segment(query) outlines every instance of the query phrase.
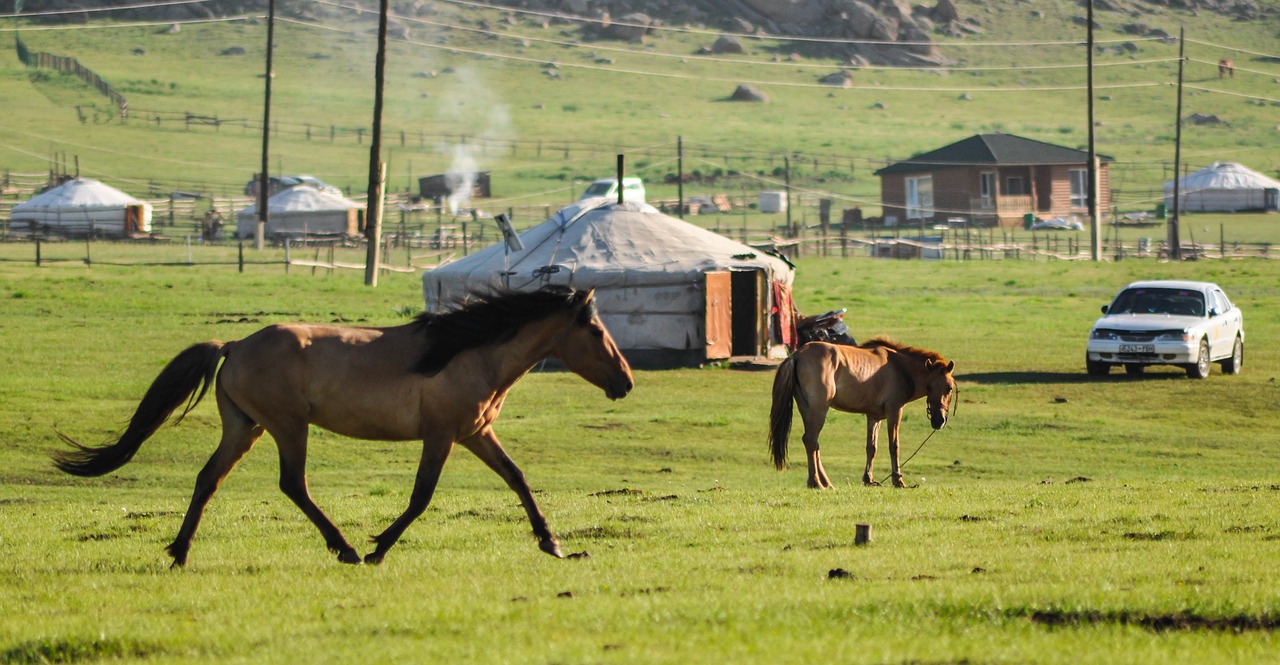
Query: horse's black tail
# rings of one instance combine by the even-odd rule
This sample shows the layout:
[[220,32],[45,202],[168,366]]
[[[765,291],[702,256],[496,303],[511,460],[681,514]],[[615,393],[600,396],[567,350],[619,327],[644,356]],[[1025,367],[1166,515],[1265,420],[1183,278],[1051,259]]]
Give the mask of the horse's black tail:
[[775,467],[782,471],[787,465],[787,445],[793,417],[793,402],[796,385],[794,355],[784,360],[777,370],[773,385],[770,418],[769,444],[772,451]]
[[116,443],[97,447],[84,446],[59,432],[59,436],[73,449],[54,452],[52,456],[56,467],[69,474],[80,476],[100,476],[120,468],[130,460],[145,441],[185,402],[186,406],[176,419],[175,424],[200,402],[214,381],[220,361],[225,353],[225,344],[216,340],[193,345],[180,353],[163,369],[146,392],[124,432]]

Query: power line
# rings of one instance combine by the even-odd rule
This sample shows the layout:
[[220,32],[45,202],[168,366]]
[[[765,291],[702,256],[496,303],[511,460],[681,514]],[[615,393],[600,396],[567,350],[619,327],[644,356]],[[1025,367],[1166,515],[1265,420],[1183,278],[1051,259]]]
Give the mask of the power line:
[[72,14],[86,14],[122,11],[138,9],[150,9],[170,6],[209,3],[217,0],[166,0],[168,1],[148,2],[133,5],[98,7],[84,7],[72,9],[5,14],[0,14],[0,19],[10,18],[45,17]]
[[[639,70],[578,63],[557,63],[557,66],[619,74],[650,76],[661,78],[769,86],[779,86],[830,90],[836,87],[825,84],[780,81],[746,80],[739,78],[721,78]],[[883,91],[954,92],[1054,92],[1084,90],[1086,86],[1056,86],[974,87],[886,86],[882,85],[868,86],[851,85],[839,87],[845,90]],[[490,58],[546,65],[546,58],[535,58],[424,42],[407,39],[393,39],[398,42],[431,49]],[[353,31],[294,19],[277,18],[277,20],[347,34],[357,34]],[[1116,89],[1167,85],[1161,82],[1141,82],[1095,86],[1095,89]]]
[[1280,55],[1271,54],[1235,47],[1217,44],[1209,42],[1187,38],[1189,39],[1184,40],[1188,43],[1192,43],[1210,47],[1248,54],[1258,56],[1264,58],[1280,60]]
[[1184,88],[1206,92],[1226,95],[1280,104],[1280,99],[1273,98],[1234,92],[1198,86],[1190,85],[1184,83]]
[[[839,69],[946,72],[1027,71],[1083,68],[1088,65],[1081,63],[1037,65],[989,66],[913,66],[860,64],[855,66],[842,64],[784,61],[766,61],[692,54],[682,54],[632,49],[598,44],[587,45],[574,41],[543,38],[513,32],[471,27],[414,17],[391,14],[399,20],[450,30],[475,33],[489,36],[511,38],[581,50],[586,49],[644,57],[668,58],[690,61],[769,67]],[[1105,63],[1096,66],[1141,65],[1176,61],[1176,57]],[[318,3],[359,13],[374,13],[370,10],[327,0],[314,0]]]
[[[505,12],[510,12],[599,25],[615,25],[661,31],[718,36],[725,36],[746,39],[812,43],[915,46],[954,46],[975,47],[988,46],[999,47],[1022,46],[1084,46],[1084,40],[1008,42],[960,42],[906,41],[887,42],[880,40],[867,40],[739,33],[691,28],[628,23],[623,21],[598,19],[554,12],[548,12],[462,0],[439,0],[444,3]],[[1119,39],[1099,43],[1164,40],[1163,36],[1141,38]]]
[[188,25],[235,22],[263,18],[257,15],[238,15],[240,16],[206,19],[195,19],[176,21],[138,22],[89,25],[34,26],[12,27],[0,28],[0,32],[53,32],[69,30],[99,30],[180,25]]

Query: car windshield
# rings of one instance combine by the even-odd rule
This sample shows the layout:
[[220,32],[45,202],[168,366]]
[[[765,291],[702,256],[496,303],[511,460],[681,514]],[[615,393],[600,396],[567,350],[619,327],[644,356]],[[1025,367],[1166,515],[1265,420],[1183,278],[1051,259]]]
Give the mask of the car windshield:
[[583,194],[584,197],[591,196],[603,196],[608,195],[613,186],[613,182],[597,182],[590,185]]
[[1203,316],[1205,312],[1204,296],[1201,292],[1193,290],[1166,288],[1131,288],[1121,292],[1108,310],[1108,314],[1157,314]]

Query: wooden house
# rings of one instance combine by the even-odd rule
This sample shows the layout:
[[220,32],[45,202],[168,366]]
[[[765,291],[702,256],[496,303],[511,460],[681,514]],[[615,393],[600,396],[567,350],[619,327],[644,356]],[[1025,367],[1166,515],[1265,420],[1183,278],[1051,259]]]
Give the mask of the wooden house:
[[[875,172],[881,179],[881,195],[885,224],[935,224],[960,219],[973,225],[1014,227],[1022,225],[1030,215],[1042,219],[1088,215],[1088,152],[1007,134],[995,133],[977,135],[890,165]],[[1099,154],[1098,181],[1099,210],[1107,210],[1110,204],[1109,165],[1114,159]]]

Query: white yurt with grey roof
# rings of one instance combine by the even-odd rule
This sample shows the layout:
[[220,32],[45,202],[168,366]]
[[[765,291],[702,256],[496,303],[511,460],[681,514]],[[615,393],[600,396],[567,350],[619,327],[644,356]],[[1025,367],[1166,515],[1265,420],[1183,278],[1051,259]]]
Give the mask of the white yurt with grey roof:
[[[321,235],[344,236],[356,235],[358,231],[358,218],[362,205],[337,194],[307,185],[299,185],[284,190],[267,199],[267,222],[264,234],[267,238],[287,236],[316,236]],[[257,203],[243,209],[237,213],[236,236],[243,238],[253,237],[257,231]]]
[[[1178,179],[1180,204],[1179,211],[1228,212],[1252,210],[1276,210],[1280,205],[1280,182],[1233,162],[1216,162]],[[1173,181],[1164,183],[1164,197],[1167,207],[1173,208]]]
[[[729,357],[766,355],[781,341],[793,307],[789,298],[794,269],[784,260],[659,212],[648,204],[598,198],[579,201],[519,236],[523,249],[511,252],[502,241],[469,256],[425,272],[422,277],[427,311],[438,311],[465,298],[469,292],[503,287],[530,291],[552,283],[580,289],[594,288],[601,317],[631,364],[641,367],[686,366]],[[785,313],[780,326],[772,313],[777,302]]]
[[147,233],[151,232],[152,206],[102,182],[87,178],[74,178],[13,207],[10,216],[10,233],[40,235],[44,234],[124,236],[133,233]]

